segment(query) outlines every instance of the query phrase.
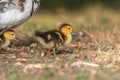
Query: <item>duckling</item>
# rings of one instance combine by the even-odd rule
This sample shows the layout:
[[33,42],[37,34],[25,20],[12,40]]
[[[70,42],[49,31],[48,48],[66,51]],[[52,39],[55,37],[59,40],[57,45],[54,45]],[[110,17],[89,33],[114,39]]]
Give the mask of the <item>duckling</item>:
[[44,32],[35,31],[35,35],[40,43],[42,43],[40,44],[46,48],[51,49],[52,49],[55,55],[55,49],[60,46],[65,46],[69,44],[72,40],[72,35],[71,34],[72,30],[72,26],[70,24],[64,23],[61,25],[60,24],[59,30],[51,30]]
[[15,32],[11,29],[4,29],[6,30],[2,30],[0,33],[0,50],[4,49],[5,48],[9,45],[11,40],[15,39]]

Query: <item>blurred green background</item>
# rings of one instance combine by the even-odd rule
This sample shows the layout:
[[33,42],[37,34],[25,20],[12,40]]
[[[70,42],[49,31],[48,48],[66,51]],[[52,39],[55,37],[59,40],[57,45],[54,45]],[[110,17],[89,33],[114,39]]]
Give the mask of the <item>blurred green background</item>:
[[70,10],[83,9],[85,7],[89,7],[90,5],[97,4],[103,4],[101,5],[112,9],[119,9],[120,7],[120,3],[119,5],[120,1],[120,0],[41,0],[41,7],[44,9],[54,10],[58,8],[63,7],[66,9]]
[[[101,31],[103,32],[107,30],[115,30],[112,28],[119,28],[120,24],[120,4],[119,6],[120,0],[41,0],[41,4],[39,9],[36,15],[34,15],[26,22],[22,25],[23,27],[19,27],[23,33],[23,29],[24,27],[24,33],[29,32],[27,33],[31,35],[31,31],[33,35],[35,30],[45,31],[51,29],[58,29],[59,25],[63,23],[67,23],[71,24],[74,28],[75,29],[73,30],[78,32],[82,30],[85,30],[89,32],[93,32],[97,30],[97,31]],[[20,31],[19,28],[18,30]]]

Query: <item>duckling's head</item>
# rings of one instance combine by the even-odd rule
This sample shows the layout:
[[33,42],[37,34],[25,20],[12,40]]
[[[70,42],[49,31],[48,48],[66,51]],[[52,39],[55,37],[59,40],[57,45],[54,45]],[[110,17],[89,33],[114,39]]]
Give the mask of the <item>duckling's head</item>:
[[69,24],[65,23],[61,25],[59,30],[61,30],[59,31],[65,35],[67,35],[71,34],[72,30],[72,26]]
[[15,38],[15,32],[13,30],[9,29],[5,30],[3,33],[3,37],[8,40],[11,40]]

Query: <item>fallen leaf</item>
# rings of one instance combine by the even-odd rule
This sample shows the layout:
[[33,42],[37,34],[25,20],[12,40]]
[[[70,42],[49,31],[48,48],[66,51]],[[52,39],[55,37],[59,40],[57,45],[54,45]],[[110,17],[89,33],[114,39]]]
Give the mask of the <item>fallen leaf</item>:
[[19,54],[18,52],[19,56],[22,56],[26,57],[27,55],[28,54],[24,52],[20,52]]
[[18,58],[17,57],[16,62],[25,62],[27,60],[24,58]]
[[55,57],[55,60],[60,61],[61,59],[59,57]]
[[77,43],[71,43],[70,46],[75,48],[81,45]]
[[33,43],[29,46],[32,47],[36,47],[37,45],[37,43]]
[[58,75],[63,76],[66,74],[62,71],[60,69],[58,72]]

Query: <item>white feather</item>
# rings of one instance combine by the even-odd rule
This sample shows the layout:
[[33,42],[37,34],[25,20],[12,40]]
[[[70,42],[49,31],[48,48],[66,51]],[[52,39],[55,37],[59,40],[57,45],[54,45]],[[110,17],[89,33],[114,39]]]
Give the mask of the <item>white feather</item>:
[[[32,16],[30,16],[31,14],[32,8],[33,4],[32,6],[32,1],[35,1],[33,0],[25,0],[24,5],[23,3],[24,9],[24,11],[22,12],[20,11],[19,0],[13,0],[13,3],[15,4],[9,4],[11,5],[5,4],[5,9],[4,7],[3,11],[0,11],[0,29],[7,28],[17,27],[17,26],[21,24],[25,21],[30,17]],[[40,5],[34,2],[34,11],[32,12],[35,12],[38,8],[39,6]],[[37,1],[41,2],[39,0]],[[8,0],[3,0],[6,1]]]

